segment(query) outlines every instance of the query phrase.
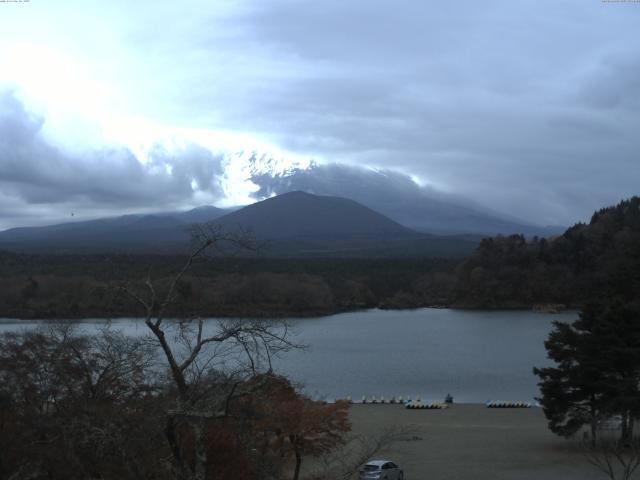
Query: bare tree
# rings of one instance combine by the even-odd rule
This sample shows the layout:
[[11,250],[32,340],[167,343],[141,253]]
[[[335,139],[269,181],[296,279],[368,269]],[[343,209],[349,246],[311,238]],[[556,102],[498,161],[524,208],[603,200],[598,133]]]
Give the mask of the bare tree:
[[58,324],[50,327],[18,333],[10,333],[0,336],[0,456],[0,478],[129,478],[133,479],[158,478],[157,462],[149,458],[154,446],[162,445],[162,432],[154,424],[153,414],[160,390],[153,382],[152,353],[142,339],[128,337],[107,327],[100,329],[93,336],[80,334],[71,324]]
[[157,388],[152,367],[155,349],[143,339],[130,337],[112,328],[110,324],[99,327],[94,335],[80,335],[74,325],[66,321],[50,325],[46,333],[55,343],[65,349],[73,363],[76,375],[82,379],[80,397],[92,401],[101,401],[108,400],[117,403],[125,402],[135,396],[147,395]]
[[628,442],[624,442],[617,439],[603,439],[601,438],[595,446],[588,442],[583,444],[583,453],[588,462],[599,470],[612,480],[629,480],[640,465],[640,439],[635,438]]
[[[207,322],[201,317],[182,318],[178,321],[167,321],[165,315],[178,298],[177,286],[196,261],[212,252],[218,255],[229,255],[239,251],[255,251],[258,247],[254,239],[244,231],[230,233],[212,224],[196,226],[192,232],[193,247],[182,268],[176,273],[163,293],[154,284],[149,273],[145,282],[146,292],[137,292],[125,285],[119,287],[139,303],[145,311],[144,322],[160,346],[176,390],[175,407],[167,412],[165,432],[171,450],[174,476],[181,480],[204,480],[207,476],[206,432],[215,420],[229,416],[229,403],[232,398],[249,394],[260,385],[244,381],[262,370],[271,370],[271,361],[274,355],[298,346],[289,340],[289,329],[286,322],[233,319]],[[185,452],[185,425],[193,441],[193,451]]]

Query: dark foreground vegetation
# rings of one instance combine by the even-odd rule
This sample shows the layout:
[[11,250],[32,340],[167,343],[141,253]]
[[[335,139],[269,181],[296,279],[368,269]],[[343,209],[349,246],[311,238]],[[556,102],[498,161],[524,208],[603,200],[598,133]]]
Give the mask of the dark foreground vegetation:
[[[131,339],[108,329],[90,337],[78,334],[67,325],[36,332],[0,336],[0,479],[14,480],[131,479],[180,479],[231,478],[244,479],[297,478],[303,457],[329,452],[343,443],[350,428],[347,418],[348,403],[326,405],[300,396],[285,378],[236,367],[229,372],[202,366],[215,357],[200,351],[198,369],[192,363],[183,370],[185,383],[181,385],[168,371],[157,346],[146,339]],[[230,335],[221,342],[236,348],[242,336],[234,328],[223,330]]]
[[541,401],[553,432],[566,437],[572,436],[584,426],[588,427],[588,433],[592,446],[596,446],[599,426],[609,418],[614,418],[621,432],[620,439],[623,443],[631,443],[637,433],[633,431],[640,414],[640,299],[621,295],[592,300],[582,309],[579,319],[570,324],[558,322],[545,343],[549,356],[558,365],[545,368],[534,368],[534,373],[540,377]]
[[[179,295],[169,314],[178,316],[196,312],[209,316],[290,316],[319,315],[362,308],[411,308],[429,306],[452,306],[462,308],[529,308],[537,306],[579,306],[594,295],[608,290],[635,292],[640,289],[640,200],[636,197],[595,213],[589,224],[576,224],[559,237],[526,239],[520,235],[485,239],[471,256],[464,260],[425,258],[359,258],[297,259],[249,257],[225,258],[200,258],[178,286]],[[144,255],[36,255],[1,252],[0,257],[0,316],[16,318],[68,318],[138,316],[142,314],[139,305],[116,288],[124,283],[143,289],[147,275],[164,286],[185,257]]]

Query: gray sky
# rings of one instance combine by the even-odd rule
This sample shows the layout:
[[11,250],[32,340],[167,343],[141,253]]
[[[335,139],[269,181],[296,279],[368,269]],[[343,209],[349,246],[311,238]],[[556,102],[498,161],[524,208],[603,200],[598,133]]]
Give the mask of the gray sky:
[[76,218],[215,203],[222,206],[248,201],[258,186],[251,184],[247,156],[234,153],[255,149],[275,155],[279,173],[292,166],[305,167],[311,158],[320,164],[341,163],[359,167],[398,170],[432,191],[466,197],[491,209],[541,224],[567,224],[588,219],[593,210],[639,193],[640,177],[640,3],[593,0],[305,1],[284,0],[224,1],[31,1],[27,3],[0,3],[0,228]]

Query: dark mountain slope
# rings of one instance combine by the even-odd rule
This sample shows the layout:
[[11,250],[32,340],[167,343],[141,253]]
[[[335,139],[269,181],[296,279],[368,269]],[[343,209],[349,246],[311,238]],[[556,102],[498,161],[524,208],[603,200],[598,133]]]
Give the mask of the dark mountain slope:
[[[417,256],[458,257],[470,254],[477,244],[477,239],[458,237],[442,237],[415,232],[354,201],[342,198],[310,195],[302,192],[292,192],[251,205],[213,220],[226,230],[233,231],[240,228],[250,231],[260,243],[267,242],[262,254],[273,256],[306,257],[346,257]],[[177,214],[135,215],[43,227],[21,228],[0,232],[0,248],[16,251],[52,253],[185,253],[190,247],[190,226],[197,221],[208,220],[220,213],[220,209],[207,207]]]
[[223,209],[207,205],[199,207],[183,212],[168,212],[166,215],[177,219],[188,224],[209,222],[230,213],[231,209]]
[[337,197],[319,196],[297,191],[284,194],[251,205],[220,218],[216,222],[229,229],[238,226],[251,229],[256,236],[270,239],[303,236],[314,236],[377,235],[412,236],[416,233],[386,217],[352,200]]
[[129,215],[120,217],[40,227],[30,227],[11,229],[0,233],[0,246],[13,250],[38,252],[79,253],[110,251],[137,251],[148,247],[152,251],[162,251],[184,238],[187,225],[183,222],[171,217],[148,215]]
[[184,247],[188,239],[188,229],[191,224],[212,221],[230,211],[210,206],[203,206],[186,211],[164,212],[151,215],[135,214],[116,217],[74,222],[40,227],[21,227],[0,232],[0,246],[13,250],[44,252],[59,252],[72,253],[76,251],[80,253],[109,251],[166,253],[177,250],[179,246]]

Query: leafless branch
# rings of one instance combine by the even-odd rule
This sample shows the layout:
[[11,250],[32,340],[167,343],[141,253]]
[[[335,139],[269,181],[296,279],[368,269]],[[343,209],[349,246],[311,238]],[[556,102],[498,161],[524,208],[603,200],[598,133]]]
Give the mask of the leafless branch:
[[625,443],[617,439],[601,439],[595,447],[588,443],[584,443],[582,447],[583,454],[588,462],[612,480],[629,480],[640,465],[640,439],[633,439],[630,443]]
[[[174,471],[183,472],[190,470],[177,448],[180,434],[177,419],[188,424],[194,436],[196,464],[191,478],[200,480],[203,476],[206,453],[204,447],[204,430],[202,422],[228,415],[231,399],[251,394],[256,385],[249,385],[242,379],[255,376],[264,360],[271,371],[273,356],[290,349],[300,347],[289,339],[289,327],[285,322],[245,321],[235,320],[213,321],[205,325],[205,321],[198,317],[176,323],[163,321],[168,310],[176,301],[178,285],[197,260],[212,251],[216,254],[226,256],[239,251],[258,251],[260,246],[246,230],[238,229],[233,232],[227,232],[218,225],[210,224],[195,225],[191,230],[192,248],[184,264],[171,280],[165,292],[160,294],[154,285],[149,271],[145,280],[147,299],[124,284],[119,289],[145,308],[145,323],[161,347],[175,385],[177,389],[177,407],[168,412],[166,435],[172,449]],[[218,360],[223,366],[226,360],[233,361],[232,374],[227,370],[216,377],[211,377],[212,367]],[[167,334],[175,325],[178,329],[174,343],[169,340]],[[248,364],[248,371],[241,366]]]

